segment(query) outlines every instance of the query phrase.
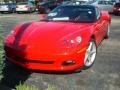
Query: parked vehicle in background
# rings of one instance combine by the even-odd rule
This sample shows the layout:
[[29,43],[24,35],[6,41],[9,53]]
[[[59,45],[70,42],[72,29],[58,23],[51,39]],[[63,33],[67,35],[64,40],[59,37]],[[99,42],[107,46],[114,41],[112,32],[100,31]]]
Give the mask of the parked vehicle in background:
[[38,12],[41,13],[48,13],[52,10],[59,5],[56,1],[45,1],[47,2],[42,2],[38,4],[37,9],[38,7]]
[[61,4],[63,5],[68,4],[72,1],[63,1]]
[[119,3],[115,3],[113,11],[114,14],[116,15],[120,14],[120,1]]
[[93,5],[94,5],[98,7],[99,7],[100,10],[108,11],[109,13],[113,13],[113,9],[114,3],[113,1],[103,0],[97,0],[95,1],[91,1],[87,3]]
[[0,4],[0,13],[2,13],[6,12],[11,13],[15,12],[16,4],[17,3],[2,3],[4,4]]
[[84,1],[80,0],[82,1],[77,0],[75,1],[66,1],[62,2],[62,5],[71,5],[75,4],[76,6],[76,4],[81,5],[79,4],[84,4],[88,1]]
[[35,11],[35,5],[33,3],[29,2],[19,2],[18,4],[17,2],[16,9],[17,14],[18,13],[25,12],[29,12],[30,13]]

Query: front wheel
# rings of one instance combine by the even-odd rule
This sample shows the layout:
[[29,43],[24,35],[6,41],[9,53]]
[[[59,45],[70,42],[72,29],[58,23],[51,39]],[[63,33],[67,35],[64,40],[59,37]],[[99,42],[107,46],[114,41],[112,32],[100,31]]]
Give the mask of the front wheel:
[[28,12],[28,13],[32,13],[32,9],[30,8]]
[[20,12],[18,11],[15,12],[18,14],[20,14]]
[[84,61],[84,68],[82,69],[86,69],[92,66],[95,60],[97,52],[97,47],[95,42],[92,38],[89,42],[88,46],[86,50]]
[[0,12],[2,14],[4,14],[4,12]]

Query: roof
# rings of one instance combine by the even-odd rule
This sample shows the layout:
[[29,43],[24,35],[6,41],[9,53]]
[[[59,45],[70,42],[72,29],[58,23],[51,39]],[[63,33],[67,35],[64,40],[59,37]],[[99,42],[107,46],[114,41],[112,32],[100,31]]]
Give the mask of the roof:
[[86,8],[95,8],[97,6],[91,5],[73,5],[75,4],[71,5],[73,4],[70,4],[66,5],[62,5],[60,6],[67,7],[71,7],[69,6],[74,7],[80,7],[83,8],[81,7]]

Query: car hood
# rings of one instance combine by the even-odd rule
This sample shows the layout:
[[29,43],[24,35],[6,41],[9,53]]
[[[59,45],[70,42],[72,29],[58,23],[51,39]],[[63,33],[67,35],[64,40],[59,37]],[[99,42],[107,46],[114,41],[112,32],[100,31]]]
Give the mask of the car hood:
[[15,34],[15,38],[13,44],[16,46],[24,45],[33,46],[44,48],[53,48],[57,47],[54,45],[59,44],[60,41],[61,43],[61,40],[68,37],[69,36],[71,36],[71,38],[74,34],[79,32],[79,33],[84,30],[84,31],[91,26],[88,24],[73,23],[67,22],[31,22],[33,23],[28,23],[21,25],[18,29],[17,33]]

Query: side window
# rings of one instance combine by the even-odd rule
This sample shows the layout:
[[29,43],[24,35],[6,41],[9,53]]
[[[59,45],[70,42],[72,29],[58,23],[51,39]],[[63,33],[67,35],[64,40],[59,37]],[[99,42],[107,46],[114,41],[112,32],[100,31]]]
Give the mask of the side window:
[[100,15],[101,16],[99,8],[96,8],[96,18],[97,20],[100,19]]

